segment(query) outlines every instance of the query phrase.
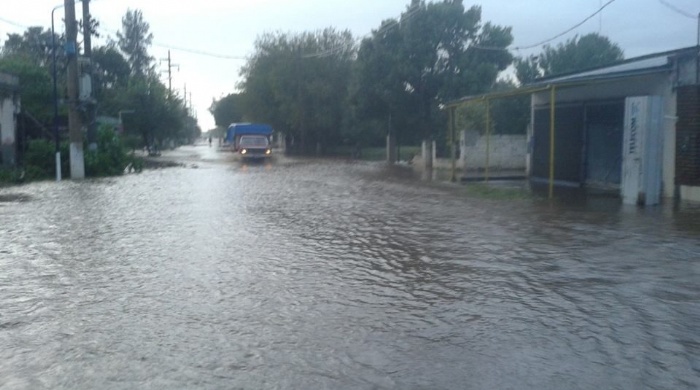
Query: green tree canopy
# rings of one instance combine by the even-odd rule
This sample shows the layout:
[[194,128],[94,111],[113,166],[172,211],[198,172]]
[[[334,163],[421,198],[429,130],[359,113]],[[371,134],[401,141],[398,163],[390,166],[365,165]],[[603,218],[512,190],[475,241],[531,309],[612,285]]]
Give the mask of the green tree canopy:
[[257,40],[255,53],[244,68],[242,74],[244,81],[241,86],[244,91],[244,105],[247,119],[269,123],[294,139],[290,146],[309,151],[316,144],[326,145],[336,142],[341,135],[340,128],[343,121],[354,52],[354,41],[349,31],[339,32],[331,28],[322,31],[302,33],[297,35],[277,34],[265,34]]
[[216,125],[222,127],[227,127],[232,123],[243,121],[243,94],[230,94],[217,101],[213,102],[209,110],[212,115],[214,116]]
[[130,81],[128,88],[119,90],[119,93],[115,96],[111,106],[114,113],[118,115],[118,111],[129,111],[129,114],[124,116],[124,125],[126,133],[140,137],[145,146],[160,145],[167,139],[176,140],[189,138],[187,118],[187,113],[181,100],[170,96],[166,87],[153,75],[146,78],[135,78]]
[[[52,38],[50,29],[45,30],[42,27],[37,26],[30,27],[22,34],[9,34],[3,45],[2,52],[3,57],[11,56],[12,57],[22,57],[33,62],[41,67],[49,68],[52,64],[53,55],[52,50],[54,42],[57,48],[62,47],[63,39],[57,35]],[[58,49],[56,54],[60,61],[63,57],[63,49]]]
[[353,101],[363,121],[378,121],[385,124],[388,117],[397,118],[393,122],[393,128],[401,128],[403,138],[413,139],[438,136],[436,129],[444,128],[444,121],[438,107],[441,102],[463,96],[487,91],[495,81],[499,73],[512,63],[512,57],[505,48],[512,43],[511,28],[481,22],[481,8],[476,5],[466,10],[462,0],[446,0],[430,3],[420,0],[414,0],[398,20],[386,20],[370,37],[363,40],[358,54],[357,75]]
[[617,44],[613,43],[607,37],[594,33],[575,37],[554,47],[546,45],[540,55],[533,55],[529,57],[516,59],[516,72],[518,79],[521,83],[529,83],[537,78],[579,71],[609,64],[623,59],[624,55],[622,50]]
[[150,27],[143,17],[142,11],[128,9],[126,14],[122,19],[122,30],[117,33],[119,49],[124,53],[131,68],[132,75],[145,76],[153,72],[152,64],[155,59],[149,55],[148,51],[153,39],[153,34],[149,32]]
[[120,87],[126,87],[128,83],[130,74],[130,65],[114,44],[102,46],[93,49],[92,58],[95,65],[93,74],[95,79],[97,89],[101,90],[112,89]]
[[25,57],[15,57],[10,56],[0,58],[0,72],[10,73],[18,76],[20,81],[21,95],[21,105],[23,112],[27,113],[41,123],[46,124],[50,123],[53,113],[53,96],[52,79],[48,69],[42,67],[38,64]]

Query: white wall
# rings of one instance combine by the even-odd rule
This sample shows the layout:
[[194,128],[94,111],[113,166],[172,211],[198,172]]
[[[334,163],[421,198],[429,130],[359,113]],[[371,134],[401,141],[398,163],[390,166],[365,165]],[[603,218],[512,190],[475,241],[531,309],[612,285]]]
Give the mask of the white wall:
[[[15,118],[15,114],[19,113],[20,101],[17,92],[10,92],[8,97],[0,97],[0,153],[2,157],[0,160],[0,164],[11,165],[15,164],[16,123]],[[17,76],[4,73],[0,73],[0,83],[4,87],[9,87],[10,90],[16,91],[19,85],[19,80]],[[8,95],[4,90],[2,95]]]
[[527,143],[527,135],[489,135],[488,140],[486,135],[480,135],[464,131],[462,134],[462,139],[460,143],[461,153],[458,167],[468,170],[485,169],[487,162],[487,146],[489,151],[488,156],[488,163],[489,169],[525,170],[526,165]]
[[15,112],[15,107],[12,98],[0,98],[0,152],[2,155],[2,160],[0,164],[13,165],[15,162],[15,139],[16,129],[14,116]]
[[[491,135],[488,141],[489,153],[489,169],[494,171],[501,170],[521,170],[525,172],[527,148],[527,135]],[[461,170],[482,170],[486,168],[487,137],[474,132],[462,131],[460,142],[460,157],[457,163],[457,168]],[[423,169],[437,168],[444,169],[451,168],[451,160],[447,158],[438,158],[430,157],[426,160],[421,156],[416,156],[413,163]],[[434,154],[434,149],[424,145],[423,154],[430,153]]]

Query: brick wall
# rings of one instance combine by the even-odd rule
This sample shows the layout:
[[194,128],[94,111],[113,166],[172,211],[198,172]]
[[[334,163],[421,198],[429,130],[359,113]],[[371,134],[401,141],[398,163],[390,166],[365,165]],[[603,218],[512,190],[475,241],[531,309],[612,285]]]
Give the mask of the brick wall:
[[676,184],[690,186],[700,186],[700,86],[695,85],[693,86],[682,86],[677,89],[677,112],[678,120],[676,124]]

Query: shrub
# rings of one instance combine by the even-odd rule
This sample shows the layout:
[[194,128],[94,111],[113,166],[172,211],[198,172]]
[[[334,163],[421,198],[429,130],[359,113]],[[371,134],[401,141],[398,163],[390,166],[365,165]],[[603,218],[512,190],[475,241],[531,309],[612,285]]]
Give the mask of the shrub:
[[131,162],[131,160],[121,139],[112,129],[107,126],[103,126],[98,130],[97,151],[87,151],[85,154],[85,168],[86,176],[93,177],[97,177],[121,175]]
[[0,187],[4,184],[13,184],[20,183],[24,180],[24,176],[23,172],[19,169],[13,168],[0,168]]
[[[29,141],[26,153],[24,158],[25,174],[26,180],[40,180],[50,178],[55,176],[55,143],[51,141],[40,139]],[[59,149],[61,153],[62,159],[61,163],[62,175],[65,176],[69,170],[68,147],[68,143],[62,143]]]

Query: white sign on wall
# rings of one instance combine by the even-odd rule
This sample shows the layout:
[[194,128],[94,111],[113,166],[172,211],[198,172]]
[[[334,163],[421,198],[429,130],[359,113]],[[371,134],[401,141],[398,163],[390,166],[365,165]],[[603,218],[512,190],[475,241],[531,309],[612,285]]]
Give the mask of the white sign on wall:
[[630,97],[626,99],[622,162],[622,175],[621,192],[623,203],[635,205],[654,205],[660,202],[662,187],[662,166],[663,138],[662,125],[663,111],[662,98],[658,96],[643,96],[641,97]]

